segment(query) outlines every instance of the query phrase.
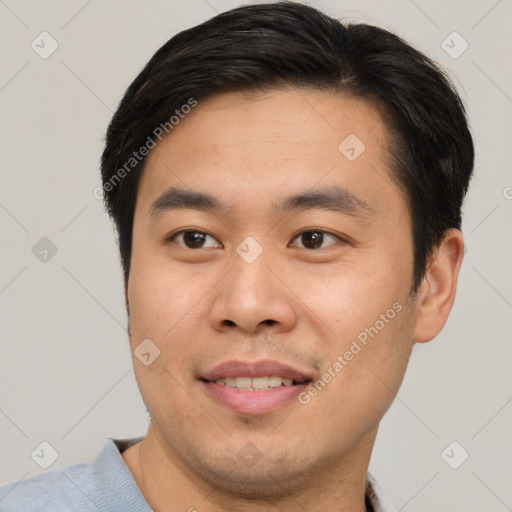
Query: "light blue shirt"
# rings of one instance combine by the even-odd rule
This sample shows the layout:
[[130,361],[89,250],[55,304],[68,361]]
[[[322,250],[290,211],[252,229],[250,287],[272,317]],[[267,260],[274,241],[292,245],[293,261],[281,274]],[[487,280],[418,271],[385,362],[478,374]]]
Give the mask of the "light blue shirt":
[[[152,512],[151,508],[144,498],[123,459],[121,453],[130,446],[140,441],[142,437],[122,440],[109,437],[94,462],[77,464],[15,482],[0,486],[0,512]],[[372,475],[367,473],[367,496],[375,512],[396,512],[386,498]]]

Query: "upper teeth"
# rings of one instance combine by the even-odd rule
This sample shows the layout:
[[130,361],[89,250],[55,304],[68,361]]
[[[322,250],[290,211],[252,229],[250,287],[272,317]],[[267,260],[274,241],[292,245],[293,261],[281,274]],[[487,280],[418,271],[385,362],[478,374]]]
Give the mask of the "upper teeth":
[[246,390],[264,390],[270,388],[278,387],[282,385],[287,386],[293,385],[293,379],[284,378],[277,376],[272,376],[270,377],[261,377],[253,378],[247,377],[225,378],[218,379],[214,382],[217,384],[233,387]]

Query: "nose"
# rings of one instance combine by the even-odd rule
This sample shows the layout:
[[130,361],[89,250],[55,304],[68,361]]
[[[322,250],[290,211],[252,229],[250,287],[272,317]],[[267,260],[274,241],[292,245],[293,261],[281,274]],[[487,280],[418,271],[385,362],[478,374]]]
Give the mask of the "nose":
[[219,332],[237,328],[248,333],[257,333],[263,330],[271,329],[273,333],[291,330],[296,325],[297,317],[293,299],[294,295],[286,285],[286,278],[279,271],[276,265],[272,265],[264,252],[259,258],[251,263],[246,262],[235,253],[233,257],[233,267],[215,289],[216,293],[210,311],[210,321],[213,328]]

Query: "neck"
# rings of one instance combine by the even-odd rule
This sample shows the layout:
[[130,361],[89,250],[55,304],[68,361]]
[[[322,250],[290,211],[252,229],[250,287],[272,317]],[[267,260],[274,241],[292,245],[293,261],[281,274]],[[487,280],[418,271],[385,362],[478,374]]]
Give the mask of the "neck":
[[350,452],[336,458],[334,462],[323,463],[300,479],[281,481],[269,475],[270,481],[264,492],[255,492],[250,486],[233,488],[229,482],[220,483],[214,480],[206,473],[189,466],[177,456],[160,435],[154,425],[150,424],[147,434],[143,440],[125,451],[122,456],[147,502],[155,512],[167,512],[172,510],[220,512],[244,511],[249,512],[267,512],[271,511],[289,512],[301,509],[311,512],[330,510],[342,512],[366,512],[365,500],[366,474],[372,449],[377,432],[377,427],[362,438]]

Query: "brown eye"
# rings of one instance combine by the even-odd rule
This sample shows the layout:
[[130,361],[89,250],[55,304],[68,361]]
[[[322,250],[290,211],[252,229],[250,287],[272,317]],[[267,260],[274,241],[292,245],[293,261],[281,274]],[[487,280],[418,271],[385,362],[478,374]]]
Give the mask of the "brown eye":
[[179,245],[183,246],[190,249],[198,249],[210,247],[217,247],[220,245],[205,245],[205,243],[209,238],[215,242],[217,241],[210,235],[205,232],[199,231],[194,231],[191,230],[187,231],[183,231],[176,233],[168,240],[176,242]]
[[322,245],[330,240],[333,241],[327,245],[327,246],[342,240],[333,234],[322,231],[316,230],[311,230],[309,231],[305,231],[299,234],[294,240],[300,240],[303,248],[310,249],[318,249],[323,248]]

